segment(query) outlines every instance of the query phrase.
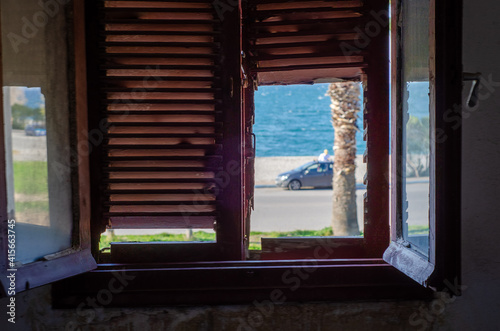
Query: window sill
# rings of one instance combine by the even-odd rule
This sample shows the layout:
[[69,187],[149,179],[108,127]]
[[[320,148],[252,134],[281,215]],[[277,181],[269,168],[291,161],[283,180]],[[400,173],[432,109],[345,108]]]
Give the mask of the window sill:
[[96,270],[56,283],[53,287],[53,304],[55,308],[73,308],[81,306],[89,297],[104,301],[106,307],[156,306],[164,305],[235,304],[251,303],[255,301],[270,300],[276,303],[302,301],[392,300],[415,299],[431,299],[433,291],[424,288],[391,266],[380,259],[353,259],[349,260],[305,260],[281,261],[206,262],[185,264],[149,265],[101,264]]

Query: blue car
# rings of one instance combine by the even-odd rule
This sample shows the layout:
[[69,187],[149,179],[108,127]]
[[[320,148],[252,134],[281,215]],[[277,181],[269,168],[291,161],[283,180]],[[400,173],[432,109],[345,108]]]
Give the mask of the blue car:
[[292,190],[298,190],[303,187],[332,187],[333,171],[333,162],[327,162],[311,161],[295,169],[282,173],[278,175],[275,181],[277,186]]
[[46,136],[46,129],[44,126],[38,125],[29,125],[25,127],[25,132],[26,136]]

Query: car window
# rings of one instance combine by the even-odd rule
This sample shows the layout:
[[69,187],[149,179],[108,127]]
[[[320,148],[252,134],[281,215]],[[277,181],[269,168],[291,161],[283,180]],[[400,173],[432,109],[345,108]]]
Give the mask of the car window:
[[318,172],[327,172],[328,170],[328,163],[321,163],[318,168]]
[[292,170],[293,171],[301,171],[307,169],[308,167],[312,162],[308,162],[308,163],[302,165]]
[[306,173],[311,174],[311,173],[315,173],[319,172],[318,168],[319,164],[314,164],[310,166],[309,166],[306,171]]

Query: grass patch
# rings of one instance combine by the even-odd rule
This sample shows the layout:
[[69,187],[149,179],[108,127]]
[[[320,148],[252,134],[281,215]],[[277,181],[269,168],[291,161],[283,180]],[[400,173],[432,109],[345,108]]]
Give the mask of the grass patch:
[[425,225],[412,225],[408,226],[408,235],[419,235],[428,234],[429,232],[429,226]]
[[[100,244],[99,242],[100,249],[110,247],[111,242],[179,242],[188,241],[186,235],[184,234],[179,234],[159,233],[161,234],[145,235],[101,235]],[[199,242],[215,241],[215,233],[209,233],[202,231],[193,232],[192,240],[188,240],[194,242],[198,241]]]
[[[100,242],[100,249],[110,247],[110,242],[178,242],[187,241],[187,238],[185,234],[176,234],[160,233],[162,234],[146,235],[102,235]],[[333,232],[330,226],[320,230],[298,230],[287,232],[251,232],[250,239],[250,250],[261,250],[261,238],[264,237],[274,238],[281,237],[316,237],[333,236]],[[215,241],[215,233],[209,233],[202,231],[193,232],[193,237],[191,241]]]
[[13,161],[14,179],[14,188],[16,193],[25,194],[40,194],[48,192],[47,167],[47,162],[43,161]]
[[47,201],[28,201],[26,202],[15,202],[15,206],[16,212],[49,212],[49,202]]

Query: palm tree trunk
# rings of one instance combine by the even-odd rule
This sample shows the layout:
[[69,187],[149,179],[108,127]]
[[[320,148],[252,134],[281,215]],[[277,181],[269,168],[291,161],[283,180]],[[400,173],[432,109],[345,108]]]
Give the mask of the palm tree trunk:
[[334,142],[333,193],[332,227],[334,235],[339,236],[343,236],[360,235],[357,219],[356,196],[355,162],[356,156],[356,137],[358,113],[360,109],[360,88],[359,83],[351,82],[344,83],[334,83],[330,84],[327,94],[331,97],[332,102],[331,106],[332,122],[334,130]]

